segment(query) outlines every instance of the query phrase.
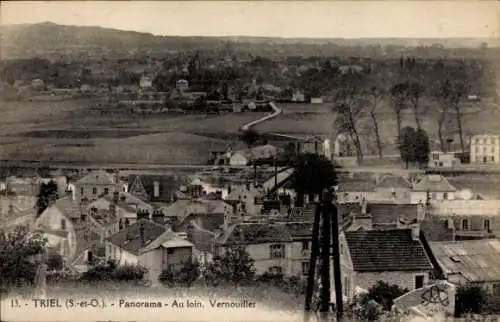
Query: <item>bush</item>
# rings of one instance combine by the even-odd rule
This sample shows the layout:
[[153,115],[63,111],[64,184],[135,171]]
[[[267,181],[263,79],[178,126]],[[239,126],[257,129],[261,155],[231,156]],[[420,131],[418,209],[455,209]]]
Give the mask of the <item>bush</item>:
[[49,254],[47,260],[47,261],[48,270],[62,270],[63,268],[63,259],[61,255],[57,254]]
[[118,266],[113,262],[111,261],[105,264],[99,264],[93,267],[88,271],[83,274],[79,280],[89,282],[108,281],[143,281],[147,273],[147,269],[141,266],[135,265],[128,265]]
[[214,258],[212,263],[207,266],[204,276],[207,282],[213,285],[218,285],[221,283],[244,284],[254,280],[255,273],[254,262],[244,247],[230,247],[222,256],[218,256]]
[[180,285],[191,286],[193,282],[197,280],[200,276],[200,265],[198,261],[194,260],[190,260],[183,263],[181,268],[177,270],[171,269],[170,268],[163,271],[162,272],[159,277],[159,281],[164,285],[168,285],[171,286],[176,285]]
[[367,295],[366,293],[365,301],[373,300],[379,304],[382,305],[385,310],[390,311],[393,304],[393,300],[408,292],[408,289],[403,289],[396,285],[391,285],[382,281],[378,281],[376,284],[369,289]]

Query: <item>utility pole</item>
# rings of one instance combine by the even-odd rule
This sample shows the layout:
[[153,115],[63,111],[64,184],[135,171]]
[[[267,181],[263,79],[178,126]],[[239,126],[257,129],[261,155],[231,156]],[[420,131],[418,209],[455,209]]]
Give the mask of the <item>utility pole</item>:
[[305,306],[306,313],[310,312],[313,306],[311,306],[316,280],[316,266],[319,258],[320,262],[319,278],[321,286],[320,291],[320,302],[319,311],[324,314],[330,311],[331,288],[330,273],[330,259],[333,255],[333,267],[336,304],[335,308],[337,316],[337,321],[341,321],[343,316],[343,302],[340,267],[339,234],[339,228],[338,213],[331,191],[326,189],[323,193],[321,202],[317,204],[313,226],[311,252],[309,267],[308,282],[306,291]]

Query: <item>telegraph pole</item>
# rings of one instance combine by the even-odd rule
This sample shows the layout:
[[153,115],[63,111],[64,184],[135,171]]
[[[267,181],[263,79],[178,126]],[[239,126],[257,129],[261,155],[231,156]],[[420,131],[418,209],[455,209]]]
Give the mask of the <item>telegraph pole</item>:
[[306,291],[305,306],[306,313],[312,310],[311,304],[316,280],[316,265],[319,258],[320,260],[319,280],[321,284],[320,291],[320,312],[324,314],[330,311],[331,288],[330,273],[330,259],[333,255],[333,267],[336,304],[335,309],[337,317],[337,321],[341,321],[343,316],[343,302],[340,266],[339,235],[339,224],[337,207],[333,201],[333,197],[331,191],[325,189],[322,200],[317,206],[313,226],[311,252],[309,267],[308,282]]

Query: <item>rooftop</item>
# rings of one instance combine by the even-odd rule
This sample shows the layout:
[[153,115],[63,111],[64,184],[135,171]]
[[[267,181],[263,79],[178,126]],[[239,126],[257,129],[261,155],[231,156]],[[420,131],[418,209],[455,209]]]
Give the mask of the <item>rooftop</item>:
[[380,230],[345,232],[345,236],[355,271],[364,272],[397,271],[421,271],[430,270],[433,268],[427,255],[420,241],[413,240],[411,234],[411,229],[395,229],[393,230]]
[[290,233],[283,224],[267,224],[253,223],[251,224],[238,224],[234,225],[222,236],[218,239],[218,243],[224,245],[228,244],[237,245],[259,244],[270,243],[276,243],[291,242],[293,239]]
[[82,213],[82,207],[75,201],[70,198],[71,197],[66,196],[57,200],[53,206],[55,207],[70,219],[79,219]]
[[412,188],[412,184],[405,178],[401,176],[400,176],[389,175],[385,176],[376,184],[376,188],[389,189],[410,189]]
[[440,175],[426,175],[417,182],[414,186],[412,191],[425,192],[454,192],[458,189],[450,184],[446,178]]
[[454,241],[432,242],[429,243],[433,253],[444,272],[448,274],[460,274],[470,282],[485,282],[500,281],[500,241],[496,239],[484,239],[482,240]]
[[381,203],[369,203],[367,206],[367,212],[372,216],[374,224],[387,224],[396,222],[400,219],[409,220],[413,220],[417,218],[418,212],[418,204],[403,204]]
[[108,185],[115,184],[116,182],[115,177],[111,174],[105,171],[101,170],[97,170],[89,173],[76,182],[79,184],[91,184]]

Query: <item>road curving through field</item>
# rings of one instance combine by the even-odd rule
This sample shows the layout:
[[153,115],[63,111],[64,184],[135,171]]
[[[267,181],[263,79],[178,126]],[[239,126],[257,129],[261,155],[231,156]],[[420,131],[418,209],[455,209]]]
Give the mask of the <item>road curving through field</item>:
[[282,113],[282,110],[275,105],[274,102],[269,102],[269,104],[273,110],[273,114],[267,115],[263,117],[248,123],[244,125],[240,128],[240,131],[243,132],[249,131],[252,127],[268,120],[276,117]]

